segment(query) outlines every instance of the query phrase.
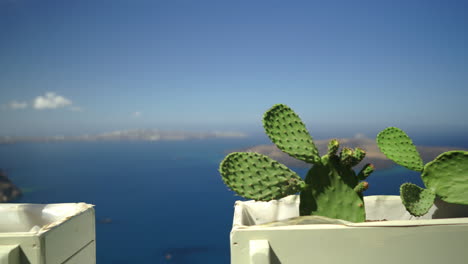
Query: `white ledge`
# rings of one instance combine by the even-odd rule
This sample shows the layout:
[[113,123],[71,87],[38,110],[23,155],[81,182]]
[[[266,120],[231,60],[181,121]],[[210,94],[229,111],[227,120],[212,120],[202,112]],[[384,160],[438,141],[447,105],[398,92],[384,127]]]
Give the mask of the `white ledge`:
[[[329,219],[329,223],[334,225],[339,224],[347,226],[371,227],[372,226],[405,226],[428,225],[453,224],[466,224],[468,220],[468,205],[449,204],[438,199],[426,215],[419,217],[414,217],[407,212],[401,201],[399,196],[387,196],[365,196],[366,219],[379,222],[352,223],[344,220]],[[254,228],[259,227],[264,228],[286,226],[286,224],[277,223],[275,224],[267,224],[274,222],[281,222],[288,223],[288,220],[299,216],[299,196],[295,195],[291,195],[282,199],[266,202],[252,201],[237,201],[235,205],[233,228],[237,229]],[[315,216],[317,224],[324,225],[327,218],[323,217]],[[433,220],[436,219],[446,219],[439,221]],[[311,219],[310,224],[315,220]],[[289,222],[294,223],[294,219]],[[304,225],[303,222],[298,225]],[[449,220],[448,218],[454,218]]]
[[35,233],[39,234],[51,229],[61,224],[72,217],[79,214],[94,206],[86,203],[62,203],[60,204],[0,204],[0,231],[0,236],[4,235],[8,235],[12,233],[26,233],[30,234]]

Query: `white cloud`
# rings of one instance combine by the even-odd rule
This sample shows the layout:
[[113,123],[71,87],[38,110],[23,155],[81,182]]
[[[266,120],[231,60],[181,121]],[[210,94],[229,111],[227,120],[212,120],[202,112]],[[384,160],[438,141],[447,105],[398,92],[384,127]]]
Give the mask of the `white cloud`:
[[25,102],[15,101],[16,100],[12,101],[6,106],[9,108],[14,110],[23,109],[27,108],[28,106],[29,105]]
[[141,117],[142,113],[142,112],[137,111],[132,114],[133,116],[133,117],[137,118]]
[[34,108],[39,110],[46,109],[54,109],[72,105],[72,101],[62,96],[56,94],[52,92],[48,92],[43,96],[39,96],[34,99],[33,106]]

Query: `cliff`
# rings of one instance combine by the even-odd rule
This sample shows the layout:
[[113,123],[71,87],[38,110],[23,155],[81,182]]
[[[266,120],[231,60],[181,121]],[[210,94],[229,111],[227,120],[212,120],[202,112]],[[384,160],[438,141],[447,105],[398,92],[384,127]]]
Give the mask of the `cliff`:
[[17,199],[21,196],[21,192],[19,188],[15,186],[2,170],[1,172],[0,170],[0,202],[9,202]]

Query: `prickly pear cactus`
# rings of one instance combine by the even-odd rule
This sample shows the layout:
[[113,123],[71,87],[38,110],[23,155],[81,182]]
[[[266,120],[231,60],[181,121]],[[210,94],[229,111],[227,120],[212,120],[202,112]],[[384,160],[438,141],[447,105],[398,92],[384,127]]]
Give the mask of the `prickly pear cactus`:
[[285,166],[263,155],[255,153],[243,153],[237,152],[229,154],[221,163],[219,170],[225,183],[229,188],[245,198],[266,201],[280,198],[300,192],[300,215],[317,215],[357,222],[365,221],[365,213],[362,192],[368,188],[368,182],[363,182],[373,171],[374,167],[370,164],[365,165],[357,175],[352,168],[360,162],[365,156],[365,150],[357,149],[343,148],[338,155],[339,143],[335,138],[329,142],[327,154],[321,157],[309,133],[304,124],[296,113],[286,105],[279,104],[274,106],[264,114],[263,123],[266,133],[279,149],[293,157],[308,163],[313,164],[304,181]]
[[222,162],[219,169],[224,182],[234,191],[243,197],[260,201],[267,201],[275,199],[279,199],[298,192],[305,187],[304,181],[294,172],[282,164],[264,155],[256,153],[247,153],[235,152],[228,155]]
[[422,172],[421,177],[427,189],[408,183],[403,184],[400,188],[400,194],[402,201],[409,213],[415,216],[421,216],[427,213],[433,204],[436,196],[449,203],[468,204],[468,152],[464,151],[451,151],[443,153],[434,160],[424,165],[420,156],[412,142],[405,132],[400,129],[393,127],[388,127],[377,135],[377,142],[380,149],[388,158],[401,165],[413,170]]
[[377,138],[377,142],[378,146],[383,153],[390,159],[394,161],[398,164],[412,170],[418,171],[422,171],[423,167],[423,162],[418,151],[417,150],[412,141],[405,132],[398,128],[393,127],[389,127],[378,134]]
[[310,135],[304,124],[296,113],[286,105],[279,104],[274,106],[264,114],[263,123],[266,133],[272,141],[282,151],[293,157],[308,163],[320,163],[320,156],[311,136]]
[[448,151],[440,155],[435,159],[425,165],[423,172],[421,176],[425,185],[432,190],[443,200],[450,203],[464,204],[468,204],[468,151]]
[[421,216],[427,213],[432,206],[434,202],[436,196],[434,192],[429,189],[425,189],[411,183],[403,183],[400,187],[401,200],[404,205],[411,214],[415,216]]
[[307,188],[300,193],[300,215],[317,215],[346,220],[354,222],[361,222],[365,221],[365,212],[362,192],[366,190],[368,186],[367,182],[363,182],[359,183],[357,176],[349,164],[345,163],[336,155],[331,156],[325,155],[321,160],[321,164],[315,164],[308,173],[305,180]]

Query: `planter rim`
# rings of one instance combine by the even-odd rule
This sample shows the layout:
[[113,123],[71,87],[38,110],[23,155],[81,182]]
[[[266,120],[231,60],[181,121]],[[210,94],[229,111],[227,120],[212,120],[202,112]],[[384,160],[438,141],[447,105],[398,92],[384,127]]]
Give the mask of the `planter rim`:
[[[236,201],[235,206],[233,224],[233,231],[246,229],[251,230],[264,230],[273,229],[277,230],[286,229],[302,229],[347,228],[352,227],[359,228],[382,227],[411,227],[441,225],[468,225],[468,205],[461,205],[449,204],[439,200],[432,207],[427,214],[421,217],[415,217],[409,214],[401,202],[400,196],[392,195],[384,195],[364,196],[367,220],[377,220],[372,222],[354,223],[342,220],[332,219],[324,217],[318,217],[320,221],[315,224],[302,224],[290,225],[288,220],[299,216],[299,195],[292,195],[281,199],[267,202],[249,201]],[[266,223],[283,222],[276,226]]]
[[72,217],[76,216],[94,207],[92,204],[80,203],[67,203],[45,204],[19,203],[10,203],[6,204],[0,204],[0,215],[2,216],[0,219],[0,236],[23,235],[27,236],[32,235],[39,235],[48,231],[62,224]]

